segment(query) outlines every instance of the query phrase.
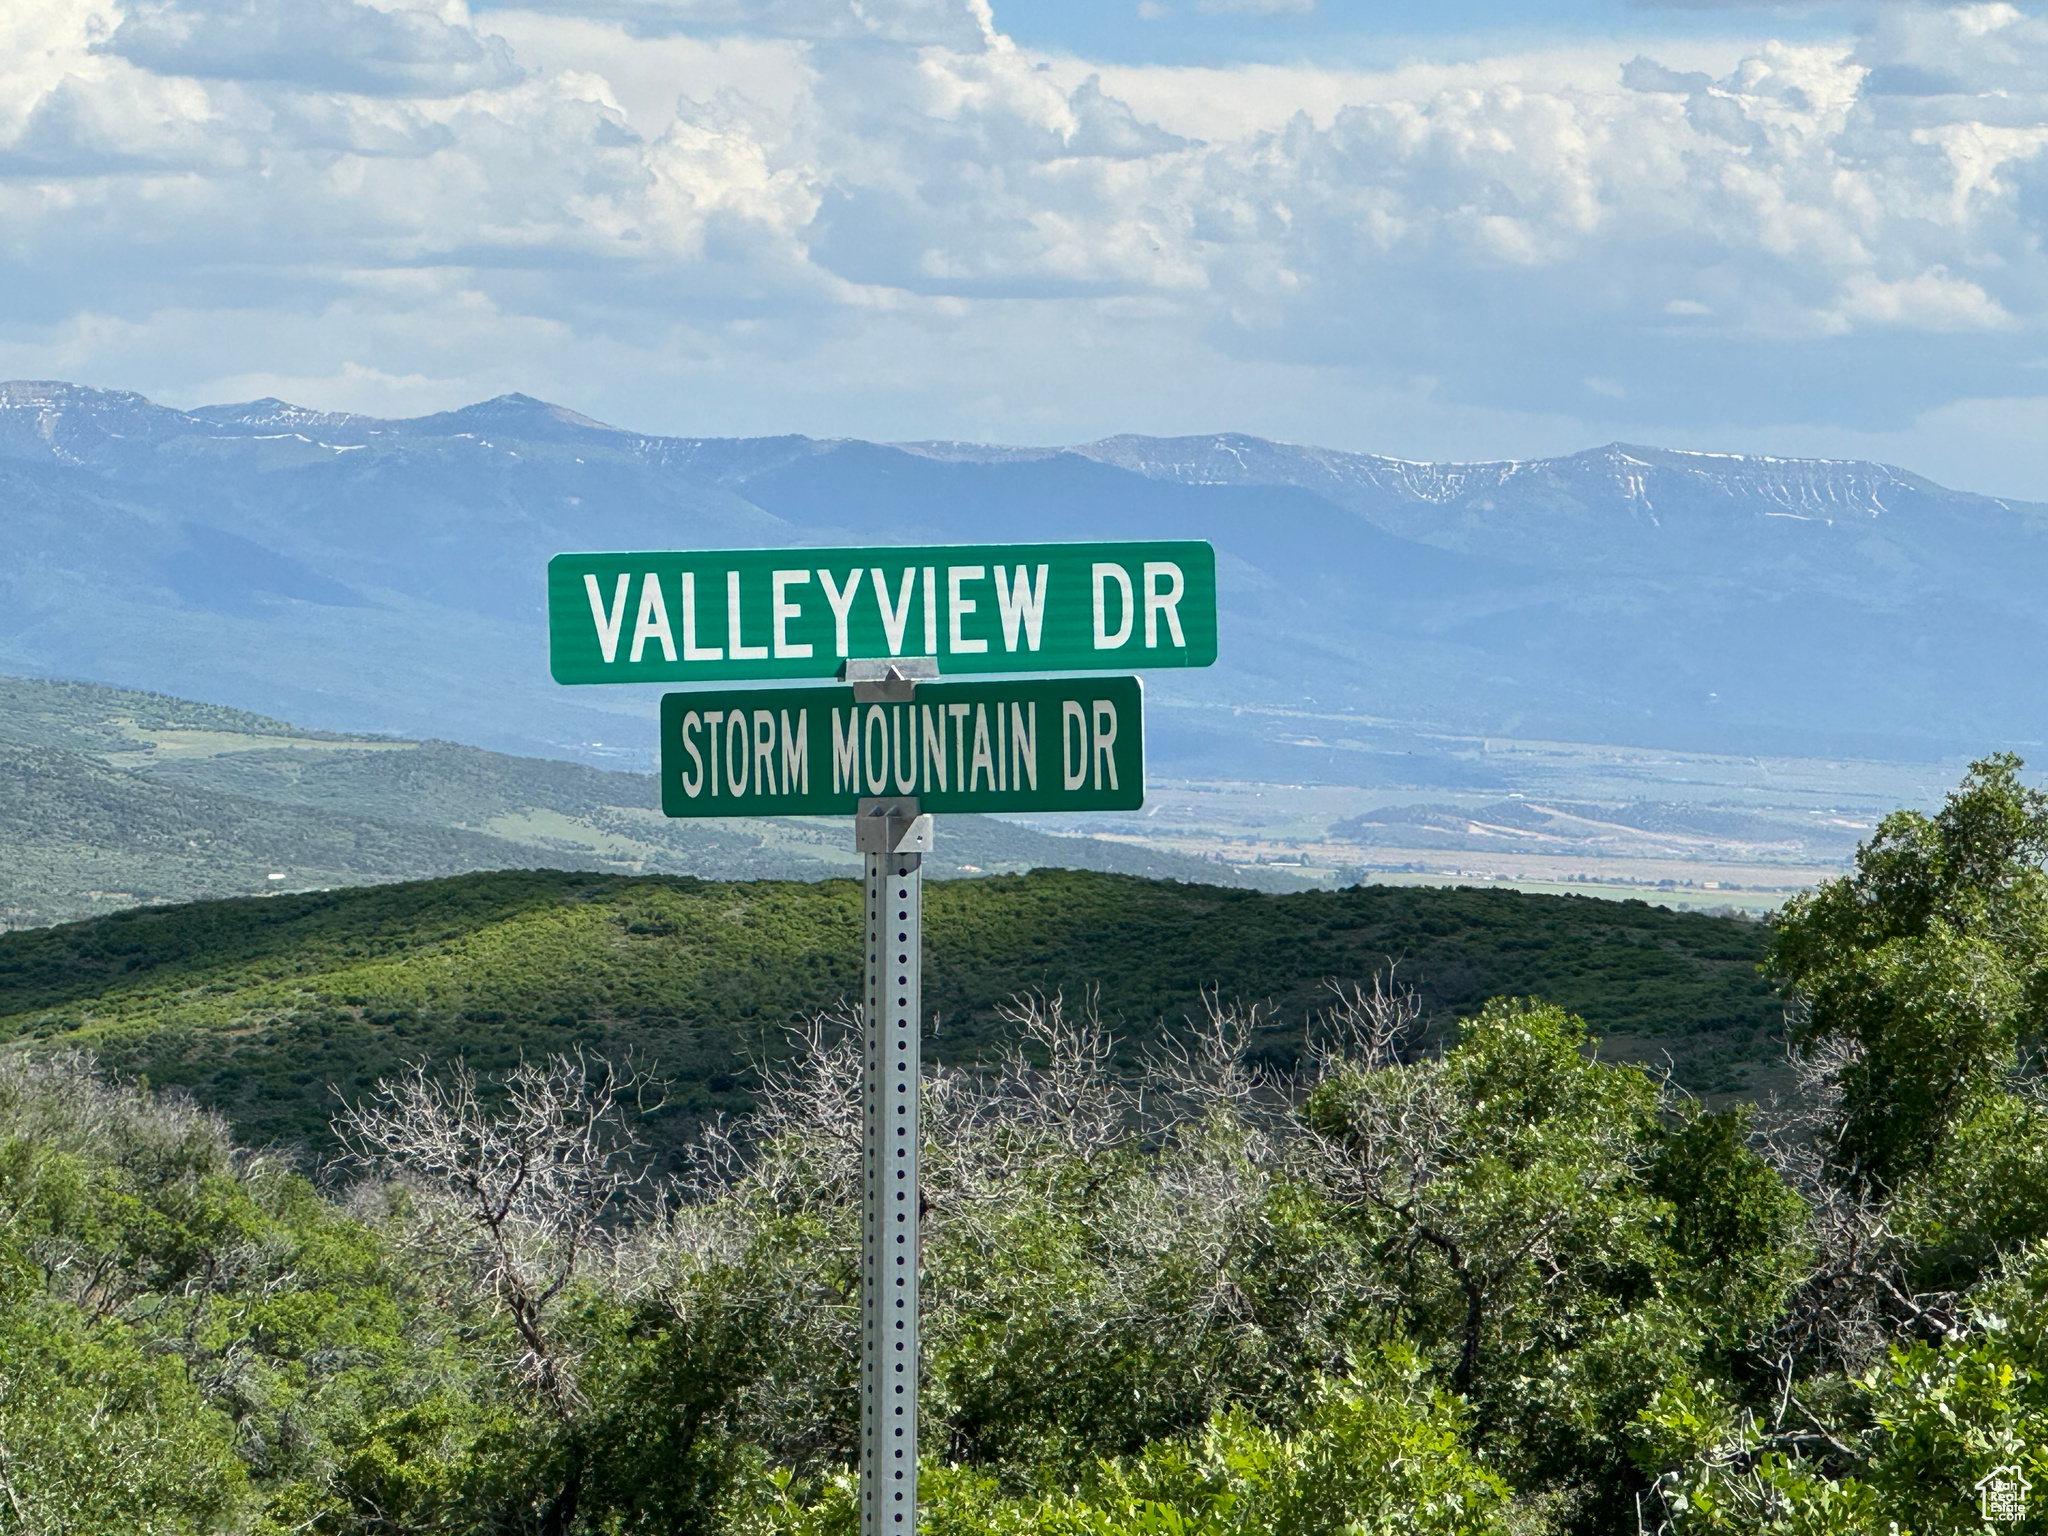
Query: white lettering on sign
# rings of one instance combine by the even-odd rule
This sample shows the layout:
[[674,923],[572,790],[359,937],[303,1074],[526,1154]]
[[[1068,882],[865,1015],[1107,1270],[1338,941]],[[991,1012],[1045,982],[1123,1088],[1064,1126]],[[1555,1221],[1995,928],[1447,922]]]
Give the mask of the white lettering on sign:
[[733,710],[726,717],[724,764],[728,790],[734,797],[745,796],[748,792],[750,759],[747,714],[742,710]]
[[808,795],[809,791],[808,758],[808,709],[798,709],[794,735],[788,710],[780,711],[780,723],[782,754],[782,792]]
[[617,576],[614,595],[608,616],[597,578],[594,574],[585,574],[584,581],[603,659],[607,665],[615,663],[631,575],[623,572]]
[[771,711],[757,708],[753,713],[753,774],[756,794],[771,794],[776,792],[776,722]]
[[699,646],[697,639],[697,618],[695,573],[685,571],[681,576],[683,619],[683,652],[685,661],[714,661],[723,660],[723,648]]
[[[800,707],[793,716],[787,709],[774,713],[764,709],[747,712],[688,711],[679,726],[681,745],[690,762],[679,771],[683,792],[692,799],[720,793],[721,765],[726,787],[732,795],[748,794],[750,778],[754,795],[809,795],[809,709]],[[843,742],[834,762],[836,771],[846,768]],[[699,738],[700,734],[709,735],[709,762]],[[718,734],[721,721],[726,726],[722,748]],[[835,789],[842,782],[842,772],[835,772]],[[853,783],[849,773],[843,782]]]
[[1087,714],[1079,700],[1063,700],[1061,725],[1063,781],[1064,788],[1070,792],[1080,790],[1086,782],[1089,762]]
[[989,643],[984,639],[967,639],[962,630],[963,620],[977,609],[977,600],[963,597],[961,588],[965,582],[984,580],[985,567],[978,566],[948,567],[948,636],[950,651],[955,654],[987,653]]
[[1015,567],[1014,586],[1001,565],[994,568],[998,605],[1006,649],[1009,653],[1017,651],[1020,625],[1029,650],[1040,650],[1049,571],[1049,566],[1041,563],[1037,568],[1035,586],[1027,580],[1027,567],[1020,565]]
[[[1130,639],[1133,629],[1135,612],[1132,581],[1122,566],[1111,563],[1096,563],[1093,567],[1093,597],[1094,643],[1097,650],[1119,648]],[[1120,592],[1120,627],[1112,634],[1107,627],[1107,585],[1113,581]]]
[[1029,701],[1028,710],[1014,702],[1010,705],[1011,721],[1011,740],[1014,765],[1010,777],[1012,787],[1021,787],[1020,771],[1028,777],[1031,789],[1035,792],[1038,786],[1036,701]]
[[881,568],[873,568],[871,572],[886,640],[892,656],[901,655],[910,610],[915,574],[915,568],[905,567],[896,603],[892,608],[888,585]]
[[[864,704],[830,708],[829,742],[818,743],[831,756],[831,788],[834,795],[1004,794],[1041,788],[1039,701],[998,700],[991,702]],[[670,767],[687,799],[810,796],[811,707],[687,711],[676,724],[678,748]],[[1068,698],[1061,702],[1063,781],[1067,792],[1119,787],[1115,753],[1120,723],[1114,702]]]
[[772,640],[774,656],[779,659],[808,658],[814,654],[811,643],[794,643],[789,641],[786,633],[788,621],[801,616],[800,604],[788,600],[787,592],[790,586],[810,582],[810,570],[776,570],[771,575],[772,599]]
[[834,614],[836,653],[842,660],[850,655],[849,627],[852,604],[863,573],[860,568],[854,568],[849,574],[843,592],[835,583],[830,571],[819,568],[818,575],[826,593],[828,604]]
[[[1051,564],[771,569],[677,572],[673,589],[659,572],[584,573],[582,582],[596,650],[605,666],[810,661],[820,655],[823,616],[804,600],[815,580],[831,613],[831,653],[848,660],[860,645],[855,633],[856,607],[870,597],[888,655],[988,657],[1000,632],[1002,653],[1026,655],[1044,652],[1051,581]],[[1125,649],[1136,640],[1141,612],[1145,649],[1188,649],[1189,576],[1181,563],[1151,560],[1137,567],[1104,560],[1091,568],[1092,646],[1098,652]],[[700,576],[714,585],[723,574],[723,626],[713,597],[701,592]],[[994,584],[994,604],[974,587],[988,582]],[[992,740],[1004,739],[1008,719],[992,728]],[[722,644],[709,643],[722,626]]]
[[639,663],[648,639],[658,639],[665,659],[670,662],[676,661],[676,651],[670,628],[660,582],[656,573],[649,572],[643,576],[634,637],[629,661]]
[[1119,788],[1113,751],[1118,729],[1117,711],[1113,702],[1106,700],[1095,700],[1093,704],[1093,731],[1094,789],[1100,791],[1103,787],[1104,771],[1106,767],[1109,789],[1113,791]]
[[850,789],[859,794],[859,709],[856,705],[850,712],[843,734],[838,708],[832,710],[833,793],[840,794]]
[[[1181,567],[1169,562],[1146,562],[1143,568],[1145,595],[1145,646],[1156,649],[1158,621],[1161,616],[1165,618],[1175,646],[1185,648],[1186,642],[1178,613],[1178,606],[1185,594],[1185,582]],[[1162,592],[1160,585],[1161,579],[1169,583]]]
[[[917,787],[917,723],[915,707],[906,710],[904,706],[892,706],[890,737],[892,752],[892,779],[897,795],[915,794]],[[909,734],[905,736],[906,726]]]
[[871,704],[867,708],[861,743],[865,759],[864,776],[870,796],[880,796],[887,781],[888,765],[888,725],[883,707],[879,704]]
[[944,706],[953,728],[953,757],[960,790],[965,790],[968,765],[966,734],[966,721],[971,712],[968,704],[957,703]]
[[765,659],[769,654],[767,646],[747,646],[742,643],[742,609],[740,595],[740,573],[736,570],[727,572],[727,598],[728,644],[733,661]]
[[725,717],[722,711],[706,711],[703,716],[707,731],[710,763],[710,781],[711,797],[716,798],[719,793],[719,766],[721,759],[718,727]]
[[696,734],[702,727],[702,720],[695,710],[685,714],[681,727],[681,737],[684,748],[695,768],[682,772],[682,785],[686,794],[692,798],[698,797],[704,788],[704,761],[695,738]]
[[945,737],[945,717],[943,707],[919,706],[923,750],[923,772],[926,786],[943,791],[947,788],[947,757]]
[[986,772],[988,782],[986,787],[992,791],[998,787],[995,780],[995,757],[990,738],[986,707],[983,703],[974,706],[974,729],[971,764],[967,769],[964,788],[969,794],[979,787],[979,777]]

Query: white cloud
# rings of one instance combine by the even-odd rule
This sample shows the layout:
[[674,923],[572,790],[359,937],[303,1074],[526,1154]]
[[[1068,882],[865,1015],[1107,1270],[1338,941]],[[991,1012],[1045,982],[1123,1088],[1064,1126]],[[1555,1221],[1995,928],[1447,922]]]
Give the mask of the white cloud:
[[155,74],[210,79],[281,81],[311,88],[382,95],[452,95],[514,83],[522,75],[502,41],[429,10],[405,6],[381,8],[351,0],[293,0],[287,7],[274,0],[148,0],[129,11],[102,47]]
[[1113,68],[1016,49],[979,0],[623,0],[471,15],[457,3],[331,0],[15,0],[0,18],[0,361],[182,395],[260,378],[298,378],[360,408],[388,383],[392,405],[516,386],[654,427],[1073,437],[1129,428],[1238,426],[1394,448],[1374,431],[1513,433],[1510,421],[1683,428],[1828,420],[1897,431],[1962,397],[2028,395],[2012,373],[2042,351],[2048,320],[2048,22],[2006,5],[1887,8],[1867,36],[1830,47],[1580,48],[1386,71]]
[[1938,331],[1998,328],[2009,323],[2012,317],[1975,283],[1957,280],[1938,265],[1907,279],[1889,282],[1866,273],[1857,273],[1846,282],[1837,314],[1845,327],[1862,321]]

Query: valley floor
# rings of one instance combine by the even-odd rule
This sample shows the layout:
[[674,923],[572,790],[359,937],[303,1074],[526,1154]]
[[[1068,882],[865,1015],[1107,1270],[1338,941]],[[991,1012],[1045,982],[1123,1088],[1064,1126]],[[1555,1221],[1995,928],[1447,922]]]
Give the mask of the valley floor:
[[[1354,751],[1331,754],[1330,771],[1359,783],[1153,776],[1143,812],[1114,816],[1014,818],[1050,835],[1082,833],[1231,870],[1285,872],[1313,884],[1449,885],[1483,883],[1528,891],[1645,899],[1673,906],[1767,912],[1797,892],[1844,872],[1883,814],[1900,807],[1932,809],[1965,769],[1961,762],[1893,763],[1872,760],[1745,756],[1506,738],[1433,737],[1427,752],[1377,750],[1368,730]],[[1332,739],[1345,740],[1341,726],[1324,720]]]

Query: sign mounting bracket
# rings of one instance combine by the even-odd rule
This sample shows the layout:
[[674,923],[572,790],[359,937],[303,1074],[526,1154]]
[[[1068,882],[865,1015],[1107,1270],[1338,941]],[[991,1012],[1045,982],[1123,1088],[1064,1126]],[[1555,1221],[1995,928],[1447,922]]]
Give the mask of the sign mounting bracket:
[[917,681],[937,681],[940,675],[935,657],[922,656],[881,659],[849,659],[840,668],[840,680],[853,684],[855,703],[906,703],[913,700]]

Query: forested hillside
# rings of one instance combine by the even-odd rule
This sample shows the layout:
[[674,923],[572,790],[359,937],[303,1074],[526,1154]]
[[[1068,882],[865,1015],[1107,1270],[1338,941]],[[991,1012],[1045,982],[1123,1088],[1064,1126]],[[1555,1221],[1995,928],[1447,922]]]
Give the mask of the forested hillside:
[[[2034,1055],[2048,1028],[2048,799],[1992,760],[1935,816],[1890,817],[1849,875],[1797,900],[1765,936],[1770,974],[1793,1002],[1801,1067],[1783,1104],[1711,1114],[1658,1073],[1592,1050],[1585,1021],[1550,1001],[1447,1002],[1530,984],[1625,1018],[1632,990],[1705,1007],[1724,925],[1602,904],[1378,892],[1274,898],[1048,875],[935,893],[943,1011],[970,1055],[924,1079],[923,1530],[929,1536],[1978,1536],[1993,1522],[2036,1533],[2048,1463],[2048,1105]],[[48,1535],[851,1536],[856,1494],[861,1047],[841,1026],[807,1029],[758,1078],[750,1117],[702,1121],[651,1166],[642,1109],[660,1089],[630,1063],[590,1051],[660,999],[672,1028],[832,991],[831,888],[495,876],[361,894],[138,913],[7,943],[15,1020],[43,1038],[0,1059],[0,1529]],[[294,1045],[318,1071],[377,1070],[360,1053],[524,1037],[551,990],[590,1013],[549,1026],[584,1048],[481,1076],[450,1060],[345,1088],[318,1180],[243,1145],[186,1099],[112,1081],[63,1043],[91,1041],[203,1066]],[[1146,997],[1197,951],[1236,957],[1294,1009],[1309,978],[1365,933],[1424,937],[1417,975],[1463,978],[1433,1004],[1380,982],[1329,997],[1305,1051],[1279,1074],[1256,1019],[1226,998],[1142,1060],[1120,1055],[1085,1008],[1028,1000],[989,1014],[974,998],[1100,963],[1108,996]],[[271,1101],[273,1080],[226,1102],[242,1115]],[[1111,912],[1140,939],[1090,945]]]
[[[526,871],[354,890],[145,910],[0,938],[0,1034],[90,1047],[113,1069],[190,1089],[254,1141],[319,1142],[336,1100],[416,1057],[462,1054],[486,1070],[578,1045],[612,1054],[631,1049],[671,1081],[670,1113],[684,1121],[711,1109],[743,1109],[755,1083],[747,1061],[784,1052],[787,1026],[859,996],[858,887],[853,881],[735,883]],[[1250,1050],[1269,1069],[1294,1066],[1309,1015],[1328,1001],[1326,982],[1364,980],[1393,961],[1420,992],[1435,1039],[1494,995],[1544,995],[1584,1015],[1613,1055],[1676,1063],[1681,1080],[1706,1093],[1756,1092],[1783,1061],[1776,1000],[1756,973],[1766,931],[1752,922],[1627,903],[1490,890],[1372,887],[1277,896],[1071,870],[928,885],[926,994],[937,1060],[986,1060],[1010,1038],[997,1009],[1028,990],[1096,998],[1130,1065],[1145,1044],[1202,1013],[1201,991],[1260,1010]]]

